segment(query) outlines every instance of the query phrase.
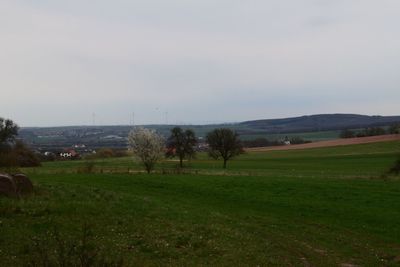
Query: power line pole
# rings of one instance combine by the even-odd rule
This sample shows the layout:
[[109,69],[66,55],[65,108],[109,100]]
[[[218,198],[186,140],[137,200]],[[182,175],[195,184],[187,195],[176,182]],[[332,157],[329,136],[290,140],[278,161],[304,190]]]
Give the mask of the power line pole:
[[136,113],[132,112],[131,123],[132,127],[136,126],[135,125],[135,114]]

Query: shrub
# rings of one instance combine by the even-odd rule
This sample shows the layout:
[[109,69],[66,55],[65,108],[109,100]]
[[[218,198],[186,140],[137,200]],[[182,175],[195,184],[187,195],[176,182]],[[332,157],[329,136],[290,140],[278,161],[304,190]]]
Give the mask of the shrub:
[[33,167],[40,166],[41,164],[39,159],[37,155],[27,146],[21,141],[17,141],[14,148],[14,151],[16,158],[17,165],[20,167]]
[[17,141],[14,145],[11,145],[7,148],[3,148],[0,152],[0,167],[6,168],[19,167],[35,167],[41,165],[39,158],[32,150],[21,141]]

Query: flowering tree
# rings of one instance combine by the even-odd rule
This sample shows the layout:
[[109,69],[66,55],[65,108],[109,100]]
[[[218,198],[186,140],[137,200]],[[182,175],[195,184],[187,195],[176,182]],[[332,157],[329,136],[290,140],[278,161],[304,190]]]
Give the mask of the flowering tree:
[[152,130],[144,128],[138,128],[133,130],[129,133],[128,140],[130,147],[135,155],[141,162],[144,166],[147,172],[149,173],[153,170],[156,163],[163,157],[164,153],[164,147],[165,142],[163,137]]

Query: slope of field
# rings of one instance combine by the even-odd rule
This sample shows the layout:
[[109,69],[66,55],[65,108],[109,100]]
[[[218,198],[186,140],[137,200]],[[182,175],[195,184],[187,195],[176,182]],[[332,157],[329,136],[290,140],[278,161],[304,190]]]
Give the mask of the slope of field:
[[305,144],[293,145],[283,146],[267,147],[250,148],[246,151],[262,151],[285,150],[307,149],[314,148],[330,147],[339,146],[345,146],[359,144],[364,144],[381,142],[396,141],[400,140],[400,134],[393,135],[385,135],[379,136],[363,137],[355,138],[339,139],[309,143]]
[[176,162],[166,161],[159,165],[156,173],[151,175],[131,173],[141,168],[129,158],[96,160],[94,173],[76,173],[87,164],[83,161],[71,161],[47,163],[42,168],[26,169],[36,185],[35,196],[20,200],[0,199],[0,266],[21,266],[36,263],[37,267],[56,260],[67,262],[74,255],[82,256],[93,260],[103,255],[107,262],[115,263],[121,257],[125,266],[384,266],[398,266],[400,262],[400,181],[396,178],[381,180],[380,175],[391,166],[398,156],[400,149],[400,141],[301,150],[248,153],[228,163],[228,171],[221,170],[221,162],[212,161],[203,154],[188,165],[188,174],[173,174]]

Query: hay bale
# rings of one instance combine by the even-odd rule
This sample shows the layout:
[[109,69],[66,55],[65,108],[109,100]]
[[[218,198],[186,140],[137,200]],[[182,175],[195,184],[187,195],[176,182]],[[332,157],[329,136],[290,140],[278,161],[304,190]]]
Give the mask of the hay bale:
[[17,188],[15,183],[13,177],[7,174],[0,174],[0,195],[4,195],[8,197],[16,197],[18,196],[17,192]]
[[33,185],[29,178],[26,175],[22,174],[15,174],[11,176],[14,178],[14,182],[16,186],[16,190],[18,195],[22,195],[31,194],[33,191]]

